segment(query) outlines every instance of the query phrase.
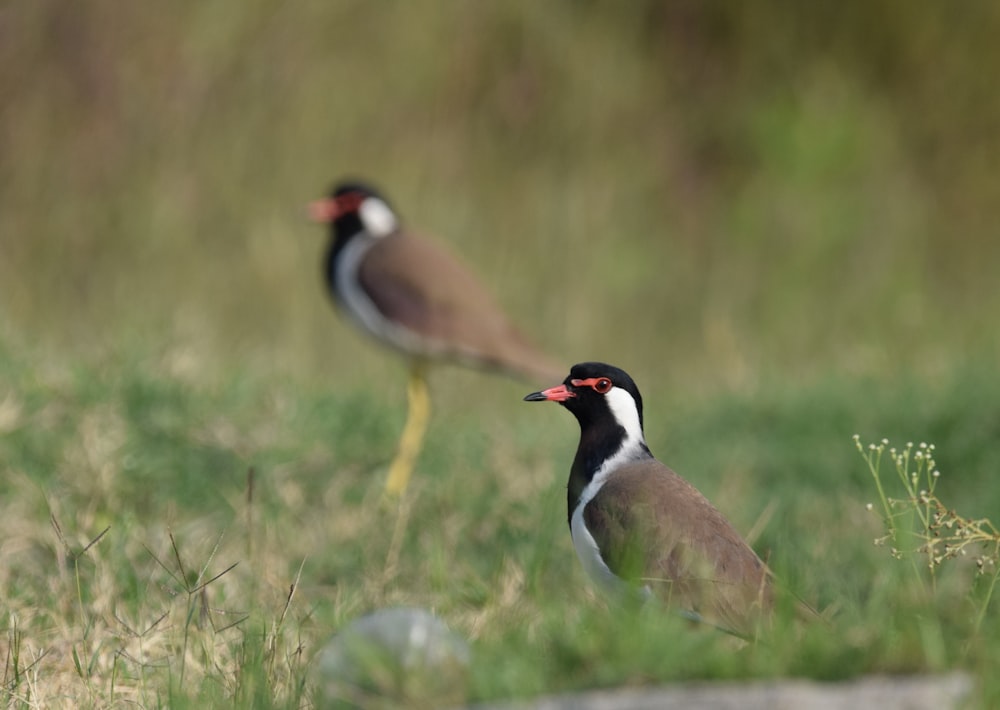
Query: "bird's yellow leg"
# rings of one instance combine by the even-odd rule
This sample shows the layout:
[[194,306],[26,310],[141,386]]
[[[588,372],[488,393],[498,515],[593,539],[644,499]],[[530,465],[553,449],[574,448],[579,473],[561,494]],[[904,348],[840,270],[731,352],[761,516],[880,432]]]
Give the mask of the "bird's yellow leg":
[[422,443],[429,419],[430,405],[425,369],[423,363],[415,362],[411,367],[407,386],[408,404],[407,419],[401,436],[397,453],[389,468],[389,472],[385,487],[386,494],[395,497],[401,496],[407,487],[416,459],[421,449]]

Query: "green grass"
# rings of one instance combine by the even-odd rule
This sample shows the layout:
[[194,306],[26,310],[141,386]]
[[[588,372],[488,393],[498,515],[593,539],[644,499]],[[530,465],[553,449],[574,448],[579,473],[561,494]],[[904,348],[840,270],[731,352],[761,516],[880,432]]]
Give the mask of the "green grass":
[[379,500],[383,470],[401,420],[401,409],[364,394],[363,386],[335,393],[242,371],[210,386],[173,375],[153,358],[63,370],[7,348],[0,364],[9,388],[2,403],[3,504],[0,590],[6,611],[4,694],[13,707],[124,701],[173,706],[296,707],[309,702],[308,660],[341,624],[370,610],[397,604],[430,607],[473,643],[469,696],[480,700],[586,688],[700,679],[795,676],[829,679],[876,672],[917,673],[963,667],[979,675],[983,706],[1000,697],[990,666],[1000,648],[994,609],[975,633],[974,574],[966,565],[943,571],[933,596],[912,578],[912,569],[872,543],[881,525],[864,504],[877,500],[869,472],[850,441],[853,432],[905,432],[939,441],[940,494],[971,514],[994,510],[1000,498],[995,452],[954,431],[996,432],[998,385],[987,368],[951,374],[932,387],[917,378],[862,382],[825,378],[793,388],[773,385],[745,395],[717,394],[681,403],[660,402],[646,414],[654,451],[696,483],[744,530],[757,529],[755,544],[794,591],[828,612],[832,622],[802,625],[781,608],[772,639],[737,651],[728,639],[650,610],[637,614],[614,611],[593,593],[575,559],[565,522],[565,484],[576,428],[564,410],[520,404],[521,386],[445,369],[435,376],[468,378],[479,394],[461,410],[438,407],[410,494],[402,507],[406,535],[398,536],[397,511]]

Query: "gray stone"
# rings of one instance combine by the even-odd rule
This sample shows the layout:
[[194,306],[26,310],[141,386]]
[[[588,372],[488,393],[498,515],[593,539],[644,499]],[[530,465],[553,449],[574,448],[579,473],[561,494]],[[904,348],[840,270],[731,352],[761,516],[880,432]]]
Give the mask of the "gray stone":
[[497,703],[472,706],[476,710],[661,710],[665,708],[682,708],[690,710],[944,710],[963,707],[973,688],[973,680],[966,674],[954,673],[941,676],[875,676],[834,683],[824,683],[797,679],[740,683],[695,683],[649,688],[630,688],[548,696],[515,703]]
[[353,621],[338,632],[317,654],[312,671],[314,701],[317,708],[446,707],[461,704],[466,699],[467,675],[470,653],[467,642],[450,630],[442,621],[426,610],[411,608],[391,608],[378,611]]

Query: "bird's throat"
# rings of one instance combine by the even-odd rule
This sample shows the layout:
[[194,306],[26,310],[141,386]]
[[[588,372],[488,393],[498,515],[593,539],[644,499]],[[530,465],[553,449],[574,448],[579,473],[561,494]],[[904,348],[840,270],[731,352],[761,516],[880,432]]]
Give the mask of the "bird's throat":
[[[581,429],[581,437],[571,470],[567,490],[568,514],[571,523],[573,514],[589,486],[597,479],[603,479],[622,463],[646,457],[651,455],[644,441],[630,436],[624,427],[617,424],[602,426],[590,426]],[[591,491],[591,496],[597,491]]]

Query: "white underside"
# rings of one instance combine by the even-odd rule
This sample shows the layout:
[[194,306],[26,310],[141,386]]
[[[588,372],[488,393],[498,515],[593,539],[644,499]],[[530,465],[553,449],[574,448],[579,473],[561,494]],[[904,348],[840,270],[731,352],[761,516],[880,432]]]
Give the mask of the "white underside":
[[377,240],[366,234],[361,234],[356,236],[347,243],[335,264],[334,282],[337,286],[337,293],[347,314],[360,327],[374,336],[407,353],[419,352],[426,349],[426,344],[412,332],[384,317],[375,304],[367,295],[357,279],[360,265],[369,251],[377,244]]
[[[615,387],[606,396],[617,421],[625,428],[626,436],[619,450],[606,460],[583,491],[578,504],[572,514],[570,526],[575,550],[586,573],[605,593],[615,596],[630,592],[632,587],[612,572],[601,556],[597,543],[586,527],[583,516],[586,506],[598,493],[610,475],[622,465],[648,455],[646,450],[634,400],[625,390]],[[648,586],[641,591],[643,596],[649,596]]]
[[574,511],[571,521],[571,535],[577,555],[586,573],[601,591],[611,596],[618,596],[627,592],[628,585],[611,571],[601,556],[596,542],[584,524],[583,519],[583,511],[586,503],[581,502]]

